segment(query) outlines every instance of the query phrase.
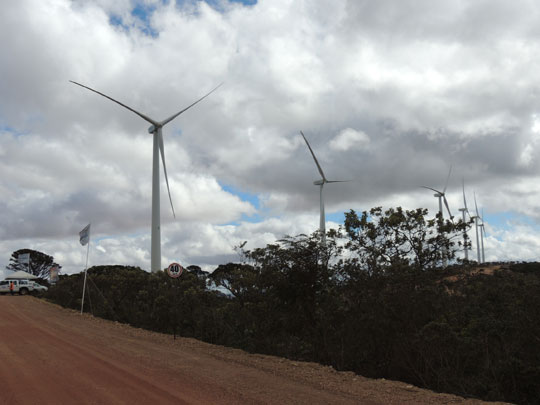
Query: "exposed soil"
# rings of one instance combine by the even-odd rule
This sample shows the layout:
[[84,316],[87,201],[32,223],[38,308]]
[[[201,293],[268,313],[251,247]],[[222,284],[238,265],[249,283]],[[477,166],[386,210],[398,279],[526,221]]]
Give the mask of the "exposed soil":
[[238,350],[207,344],[193,339],[179,338],[151,332],[104,320],[63,308],[30,296],[7,296],[0,296],[0,404],[7,404],[291,404],[481,404],[486,402],[436,393],[399,382],[367,379],[349,372],[337,372],[331,368],[311,363],[296,362],[270,356],[254,355]]

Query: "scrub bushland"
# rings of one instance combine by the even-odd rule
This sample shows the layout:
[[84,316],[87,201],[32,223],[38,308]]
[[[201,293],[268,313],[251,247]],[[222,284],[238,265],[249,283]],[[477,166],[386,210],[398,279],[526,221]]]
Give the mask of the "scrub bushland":
[[[171,279],[165,272],[149,273],[138,268],[122,266],[96,266],[89,269],[85,310],[97,316],[155,331],[196,338],[210,343],[240,348],[250,352],[275,355],[297,360],[312,361],[369,377],[399,380],[437,391],[484,399],[533,404],[540,398],[540,263],[515,263],[496,266],[497,270],[487,275],[474,263],[460,263],[455,256],[463,247],[463,230],[469,230],[470,223],[445,221],[439,216],[428,220],[425,209],[409,210],[375,208],[360,215],[350,210],[342,229],[329,231],[324,244],[318,233],[288,237],[262,248],[247,251],[240,247],[242,262],[220,265],[210,275],[191,265],[179,279]],[[58,283],[45,294],[46,298],[63,306],[80,310],[83,274],[61,276]]]

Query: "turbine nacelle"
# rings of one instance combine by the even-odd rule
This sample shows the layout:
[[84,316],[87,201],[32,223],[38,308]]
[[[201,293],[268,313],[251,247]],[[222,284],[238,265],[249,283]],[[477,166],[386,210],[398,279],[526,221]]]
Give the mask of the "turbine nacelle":
[[324,179],[322,179],[320,180],[314,181],[313,184],[316,185],[323,185],[325,183]]
[[148,129],[148,133],[151,134],[152,134],[157,131],[157,129],[155,125],[151,125]]

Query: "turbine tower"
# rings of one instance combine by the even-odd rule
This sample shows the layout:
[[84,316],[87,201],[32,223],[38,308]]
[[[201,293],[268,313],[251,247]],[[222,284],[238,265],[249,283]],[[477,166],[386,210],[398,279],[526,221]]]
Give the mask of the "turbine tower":
[[313,184],[320,187],[320,230],[322,243],[325,244],[326,242],[325,215],[323,194],[323,190],[324,184],[329,183],[349,182],[351,180],[328,180],[325,175],[311,147],[305,136],[301,130],[300,133],[305,141],[312,156],[314,160],[320,174],[322,178],[320,180],[316,180]]
[[487,262],[485,260],[484,239],[484,236],[487,236],[486,233],[485,229],[483,215],[484,217],[483,209],[482,207],[481,213],[482,211],[482,216],[480,217],[481,221],[481,224],[479,224],[479,227],[481,227],[481,233],[480,231],[481,241],[482,261],[483,263]]
[[[477,251],[478,263],[485,263],[484,242],[484,235],[486,234],[484,226],[483,216],[479,215],[477,204],[475,194],[474,196],[476,216],[474,217],[476,226]],[[478,221],[481,220],[481,223]]]
[[[444,204],[447,210],[450,220],[454,219],[449,208],[448,202],[445,195],[448,184],[452,169],[451,165],[449,171],[443,191],[440,191],[430,187],[422,186],[424,188],[431,190],[435,192],[434,197],[438,198],[439,207],[439,211],[442,221],[444,216],[443,211],[442,203],[444,202]],[[446,246],[443,250],[444,254],[443,262],[443,266],[446,267],[447,265],[447,251]]]
[[152,123],[147,132],[153,135],[153,153],[152,176],[152,214],[151,237],[151,271],[156,272],[162,270],[161,265],[160,208],[159,160],[160,153],[169,197],[174,218],[175,216],[174,209],[170,192],[164,154],[164,146],[162,134],[162,128],[181,114],[201,101],[223,84],[221,84],[216,87],[199,99],[177,113],[162,121],[157,121],[110,97],[98,91],[79,83],[70,80],[70,82],[87,89],[104,97],[135,113],[147,122]]
[[[467,207],[465,192],[464,187],[464,178],[462,181],[463,197],[463,199],[464,207],[459,209],[462,213],[462,218],[464,225],[466,221],[466,214],[468,214],[470,218],[471,217]],[[468,236],[465,227],[463,231],[464,249],[464,260],[468,262],[468,251],[467,242]]]

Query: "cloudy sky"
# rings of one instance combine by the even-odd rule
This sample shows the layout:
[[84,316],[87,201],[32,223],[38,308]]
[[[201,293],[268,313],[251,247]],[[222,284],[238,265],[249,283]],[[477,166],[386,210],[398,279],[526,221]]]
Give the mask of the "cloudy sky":
[[540,260],[540,27],[540,4],[531,0],[348,0],[271,0],[247,1],[207,0],[21,0],[4,3],[0,17],[0,270],[4,270],[13,251],[28,247],[54,256],[65,274],[84,270],[86,248],[79,244],[78,232],[90,222],[93,228],[89,263],[150,266],[150,245],[152,138],[146,121],[108,100],[68,82],[74,80],[97,89],[159,121],[172,115],[224,81],[219,90],[163,128],[170,188],[177,216],[173,218],[161,176],[162,266],[174,261],[211,270],[220,264],[237,259],[233,247],[246,240],[248,248],[263,246],[287,234],[310,233],[318,228],[319,190],[312,182],[320,177],[299,131],[304,131],[329,179],[355,179],[354,183],[330,184],[325,189],[327,227],[337,226],[350,208],[360,211],[376,206],[427,207],[433,215],[439,207],[433,193],[419,186],[443,188],[449,168],[453,167],[446,195],[455,216],[462,205],[461,182],[464,177],[469,207],[474,209],[473,192],[484,214],[487,236],[485,243],[486,260]]

